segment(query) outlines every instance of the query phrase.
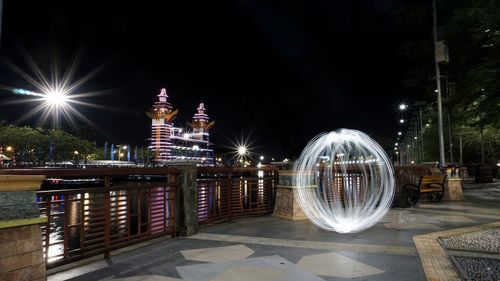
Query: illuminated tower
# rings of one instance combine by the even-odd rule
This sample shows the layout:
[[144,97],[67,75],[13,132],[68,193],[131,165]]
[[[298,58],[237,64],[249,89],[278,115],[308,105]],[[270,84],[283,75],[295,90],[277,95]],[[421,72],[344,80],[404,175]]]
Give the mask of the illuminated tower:
[[201,140],[206,142],[208,148],[209,140],[209,135],[208,130],[215,124],[215,120],[209,123],[209,118],[205,111],[204,103],[200,103],[198,108],[197,109],[197,113],[195,113],[193,117],[193,122],[189,124],[192,127],[193,131],[192,138],[195,139]]
[[177,114],[178,110],[172,111],[172,106],[167,100],[168,96],[165,88],[163,88],[158,96],[158,101],[155,102],[151,110],[146,114],[152,119],[151,138],[150,150],[155,154],[155,160],[159,162],[171,160],[172,159],[171,152],[172,140],[171,142],[172,126],[172,120]]

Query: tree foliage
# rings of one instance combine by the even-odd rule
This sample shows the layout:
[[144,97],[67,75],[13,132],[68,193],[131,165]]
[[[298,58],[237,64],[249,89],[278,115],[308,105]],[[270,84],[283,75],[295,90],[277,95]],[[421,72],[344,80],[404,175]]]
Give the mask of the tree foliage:
[[[15,155],[18,165],[44,165],[49,162],[60,162],[81,159],[87,159],[88,156],[95,154],[95,147],[90,141],[80,138],[61,130],[52,129],[34,128],[27,126],[21,127],[7,124],[3,120],[0,124],[0,146],[5,147],[10,146],[14,148]],[[79,152],[76,155],[75,151]],[[13,155],[6,155],[10,157]]]
[[[500,108],[500,1],[492,0],[436,0],[439,40],[444,40],[449,49],[449,63],[440,63],[442,82],[446,151],[453,149],[455,161],[458,159],[459,150],[458,141],[462,138],[464,162],[479,162],[481,158],[481,131],[484,135],[483,144],[487,161],[495,162],[499,160]],[[432,34],[432,1],[409,0],[394,12],[395,20],[402,34],[400,45],[400,59],[403,63],[404,79],[402,86],[407,93],[415,93],[412,98],[419,100],[427,100],[431,106],[436,101],[435,93],[434,48]],[[437,159],[438,146],[436,109],[434,104],[433,112],[426,114],[434,123],[432,129],[427,130],[426,141],[426,154],[434,160]],[[454,144],[451,149],[448,140],[449,132],[447,118],[448,113],[451,117],[452,138]]]

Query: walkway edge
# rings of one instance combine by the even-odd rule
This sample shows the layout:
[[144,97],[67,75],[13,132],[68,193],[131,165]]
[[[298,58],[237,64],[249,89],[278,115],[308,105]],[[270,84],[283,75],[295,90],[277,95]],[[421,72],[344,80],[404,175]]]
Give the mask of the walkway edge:
[[416,256],[417,253],[414,247],[395,246],[381,245],[361,244],[330,242],[317,241],[295,240],[246,236],[205,233],[199,233],[187,238],[192,239],[229,242],[247,244],[254,244],[274,246],[315,249],[322,250],[343,250],[368,253],[393,255]]

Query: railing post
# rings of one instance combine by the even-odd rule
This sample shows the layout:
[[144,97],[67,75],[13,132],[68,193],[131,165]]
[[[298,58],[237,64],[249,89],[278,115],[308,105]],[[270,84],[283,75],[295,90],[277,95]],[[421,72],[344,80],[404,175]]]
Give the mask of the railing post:
[[173,196],[173,200],[168,200],[168,204],[173,204],[173,208],[170,208],[170,205],[168,207],[169,212],[171,209],[172,213],[170,216],[169,221],[169,222],[172,221],[171,232],[171,236],[172,238],[176,236],[178,231],[177,228],[177,222],[176,224],[177,217],[177,213],[178,211],[176,206],[178,206],[180,201],[179,194],[179,175],[178,173],[176,174],[168,174],[167,177],[167,188],[173,186],[173,190],[169,196]]
[[197,173],[196,166],[183,166],[179,168],[180,172],[180,189],[181,193],[179,197],[179,210],[182,212],[176,212],[179,218],[177,221],[182,234],[189,236],[193,235],[198,233],[198,209],[197,186]]
[[227,187],[228,209],[229,210],[228,219],[231,220],[232,218],[232,174],[230,171],[228,174],[228,183]]
[[111,223],[110,218],[111,214],[110,209],[110,197],[111,181],[111,177],[109,176],[105,176],[104,179],[104,187],[105,191],[104,196],[105,207],[104,205],[105,219],[105,224],[104,239],[105,245],[104,258],[109,260],[110,256],[110,239]]
[[292,170],[280,170],[278,175],[279,175],[273,216],[284,219],[291,220],[301,220],[307,218],[302,209],[299,205],[295,196],[294,188],[312,188],[310,187],[294,186],[293,181],[294,174]]
[[68,250],[69,246],[68,245],[69,236],[68,217],[69,208],[68,203],[68,197],[66,193],[64,196],[64,222],[63,241],[63,258],[65,259],[69,257]]
[[50,241],[50,228],[51,210],[50,208],[52,199],[51,196],[49,201],[49,194],[48,196],[47,194],[45,203],[47,222],[44,224],[46,225],[45,232],[45,245],[42,247],[44,247],[45,259],[45,263],[48,263],[49,255],[49,251],[48,253]]

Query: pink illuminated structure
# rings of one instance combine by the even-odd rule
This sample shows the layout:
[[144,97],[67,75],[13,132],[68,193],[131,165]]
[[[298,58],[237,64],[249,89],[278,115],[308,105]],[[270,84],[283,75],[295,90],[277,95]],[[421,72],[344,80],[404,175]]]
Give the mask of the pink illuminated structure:
[[167,100],[168,96],[164,88],[158,96],[159,100],[154,104],[152,110],[147,114],[152,120],[151,142],[150,149],[155,155],[156,162],[160,164],[166,164],[170,162],[188,161],[197,163],[198,165],[209,166],[214,165],[214,154],[209,141],[209,130],[215,123],[214,121],[210,122],[203,103],[200,103],[196,113],[194,114],[192,122],[187,124],[192,128],[192,131],[185,131],[181,128],[175,127],[172,121],[177,114],[178,110],[173,111],[171,104]]

